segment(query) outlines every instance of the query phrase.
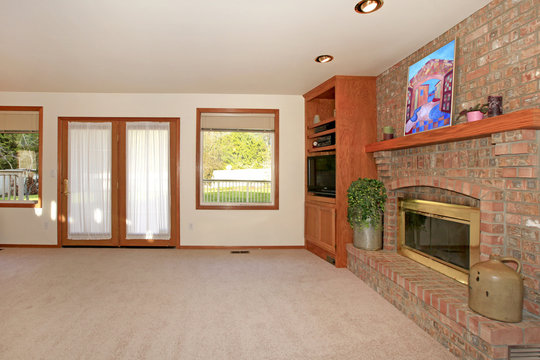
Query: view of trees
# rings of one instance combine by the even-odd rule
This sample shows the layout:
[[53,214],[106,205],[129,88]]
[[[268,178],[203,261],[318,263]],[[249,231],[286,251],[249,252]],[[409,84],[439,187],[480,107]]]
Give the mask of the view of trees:
[[[15,169],[19,168],[19,152],[24,151],[29,151],[34,152],[38,157],[39,145],[39,134],[35,133],[0,133],[0,169],[6,170],[7,169]],[[37,157],[34,165],[37,171]]]
[[[21,168],[38,170],[39,142],[39,133],[0,133],[0,170],[12,170]],[[38,188],[39,188],[37,176],[30,174],[25,180],[25,190],[30,196],[30,200],[37,200]],[[17,190],[18,185],[16,180],[9,177],[2,177],[2,186],[5,188],[6,181],[10,181],[10,186]],[[8,192],[3,196],[15,196],[13,192]]]
[[211,179],[214,170],[226,170],[228,165],[233,169],[256,169],[269,168],[271,165],[271,135],[267,133],[251,132],[241,132],[203,131],[203,179]]

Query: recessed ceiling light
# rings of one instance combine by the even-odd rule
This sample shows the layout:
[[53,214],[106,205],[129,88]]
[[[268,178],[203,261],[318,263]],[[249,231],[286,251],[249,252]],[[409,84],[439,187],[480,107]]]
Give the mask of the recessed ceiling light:
[[335,58],[333,56],[329,55],[321,55],[315,58],[315,60],[316,62],[321,63],[326,63],[331,61]]
[[356,12],[363,14],[371,13],[381,8],[383,4],[383,0],[363,0],[356,4],[355,9]]

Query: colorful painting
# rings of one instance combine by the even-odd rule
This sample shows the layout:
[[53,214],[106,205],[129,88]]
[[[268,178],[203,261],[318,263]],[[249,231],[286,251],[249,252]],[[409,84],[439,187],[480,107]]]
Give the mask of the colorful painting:
[[455,39],[451,42],[409,67],[408,76],[407,101],[405,131],[405,135],[413,134],[443,127],[451,125],[453,84],[454,65],[455,53]]

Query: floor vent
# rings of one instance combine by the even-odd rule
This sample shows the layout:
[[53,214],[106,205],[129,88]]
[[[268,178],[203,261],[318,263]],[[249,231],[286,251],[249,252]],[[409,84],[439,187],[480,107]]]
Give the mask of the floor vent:
[[333,265],[335,265],[335,259],[329,256],[328,257],[327,255],[326,260]]
[[530,360],[536,359],[534,360],[540,359],[540,345],[522,345],[518,346],[508,346],[508,360],[525,360],[532,359]]
[[248,254],[251,252],[248,250],[235,250],[231,251],[231,254]]

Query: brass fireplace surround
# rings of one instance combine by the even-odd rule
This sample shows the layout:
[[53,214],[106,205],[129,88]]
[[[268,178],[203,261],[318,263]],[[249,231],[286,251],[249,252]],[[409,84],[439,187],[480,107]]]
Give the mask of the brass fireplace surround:
[[458,281],[467,285],[468,279],[468,270],[447,262],[405,245],[405,212],[409,212],[419,214],[426,216],[469,225],[469,266],[473,265],[479,261],[480,216],[480,212],[478,208],[459,205],[420,200],[400,200],[399,209],[399,234],[398,251],[399,253]]

